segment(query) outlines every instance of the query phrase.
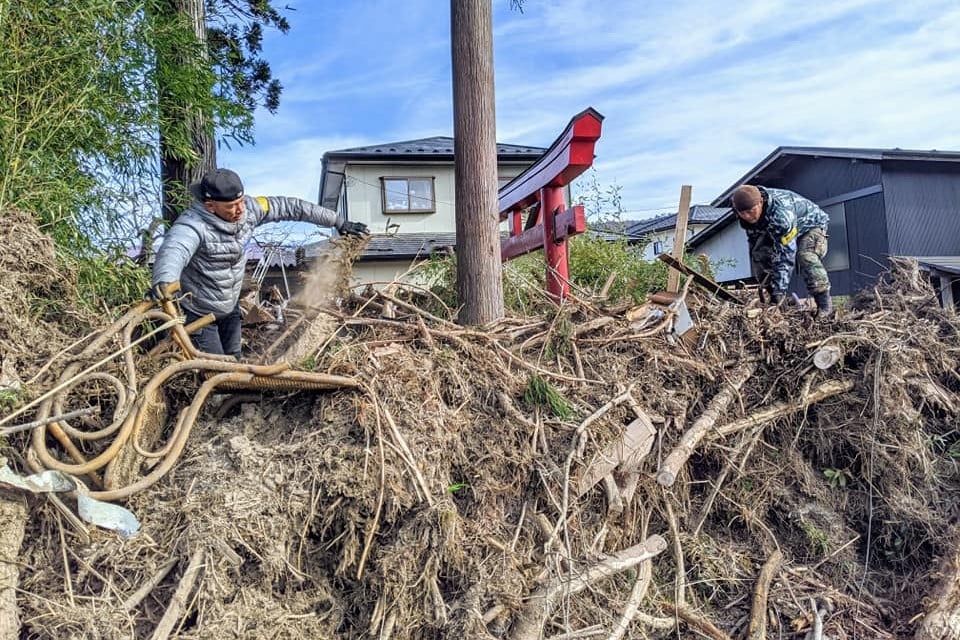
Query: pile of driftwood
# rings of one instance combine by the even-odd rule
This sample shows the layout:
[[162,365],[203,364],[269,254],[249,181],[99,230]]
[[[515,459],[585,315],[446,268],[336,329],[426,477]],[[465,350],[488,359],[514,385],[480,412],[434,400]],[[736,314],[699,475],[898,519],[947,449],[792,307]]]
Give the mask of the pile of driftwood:
[[[201,415],[177,465],[162,479],[124,502],[141,520],[142,532],[128,539],[93,527],[81,533],[44,499],[5,494],[4,509],[13,510],[1,535],[2,623],[26,637],[99,638],[541,638],[762,637],[854,638],[945,637],[956,622],[956,454],[960,449],[957,320],[943,312],[913,264],[896,264],[888,280],[828,320],[800,310],[729,304],[688,287],[683,294],[694,328],[678,338],[669,312],[657,318],[595,301],[572,300],[542,317],[511,317],[483,329],[460,327],[439,298],[420,288],[372,290],[345,298],[331,313],[335,332],[302,361],[314,371],[358,380],[358,387],[313,395],[265,392],[223,411]],[[7,439],[13,466],[25,440],[16,433]],[[186,388],[170,398],[171,404],[190,402]]]

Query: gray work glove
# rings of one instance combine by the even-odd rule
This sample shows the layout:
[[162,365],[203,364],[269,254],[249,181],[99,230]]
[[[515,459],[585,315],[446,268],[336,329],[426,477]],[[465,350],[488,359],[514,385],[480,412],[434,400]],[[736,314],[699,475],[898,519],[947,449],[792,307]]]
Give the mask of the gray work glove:
[[147,299],[158,302],[169,300],[172,298],[165,292],[170,283],[160,282],[151,286],[146,295]]
[[349,221],[344,221],[338,229],[339,233],[346,236],[360,237],[365,235],[369,235],[369,230],[366,224],[347,220]]

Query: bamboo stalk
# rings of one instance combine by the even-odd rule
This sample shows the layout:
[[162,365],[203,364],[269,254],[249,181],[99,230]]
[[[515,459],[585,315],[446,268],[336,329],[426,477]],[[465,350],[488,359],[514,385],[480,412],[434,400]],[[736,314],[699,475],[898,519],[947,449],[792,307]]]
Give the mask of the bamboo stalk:
[[772,420],[804,409],[810,405],[825,399],[852,390],[855,384],[854,380],[832,380],[824,383],[798,400],[779,403],[716,429],[711,437],[720,438],[725,437],[753,426],[761,425]]

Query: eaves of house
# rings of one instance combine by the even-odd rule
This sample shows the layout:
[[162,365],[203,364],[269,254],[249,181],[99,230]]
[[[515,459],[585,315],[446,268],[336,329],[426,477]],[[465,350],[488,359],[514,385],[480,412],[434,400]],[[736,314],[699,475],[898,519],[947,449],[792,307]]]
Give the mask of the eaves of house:
[[[455,161],[454,148],[454,138],[445,136],[437,136],[427,138],[330,151],[323,154],[319,193],[319,204],[333,210],[337,209],[347,163],[384,164],[451,164]],[[546,150],[546,148],[497,143],[497,151],[498,163],[502,165],[527,165],[537,160]]]
[[[446,254],[452,252],[456,242],[455,233],[445,232],[436,232],[432,233],[417,233],[386,235],[371,235],[362,253],[357,261],[391,261],[425,259],[434,254]],[[322,241],[304,247],[305,257],[309,259],[315,257],[326,250],[326,242]]]
[[932,271],[936,271],[948,274],[960,276],[960,257],[956,256],[921,256],[915,258],[921,268]]

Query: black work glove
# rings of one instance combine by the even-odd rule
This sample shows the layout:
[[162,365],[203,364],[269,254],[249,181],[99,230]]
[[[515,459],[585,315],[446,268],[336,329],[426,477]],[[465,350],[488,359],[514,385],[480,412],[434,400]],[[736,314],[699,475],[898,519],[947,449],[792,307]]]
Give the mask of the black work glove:
[[171,299],[169,295],[167,295],[166,290],[170,283],[160,282],[151,286],[146,295],[147,299],[159,302],[165,301]]
[[344,221],[338,230],[341,235],[358,237],[369,234],[368,226],[360,222],[348,221]]
[[771,300],[771,304],[775,305],[779,305],[783,301],[785,297],[785,293],[780,291],[771,291],[770,296]]

